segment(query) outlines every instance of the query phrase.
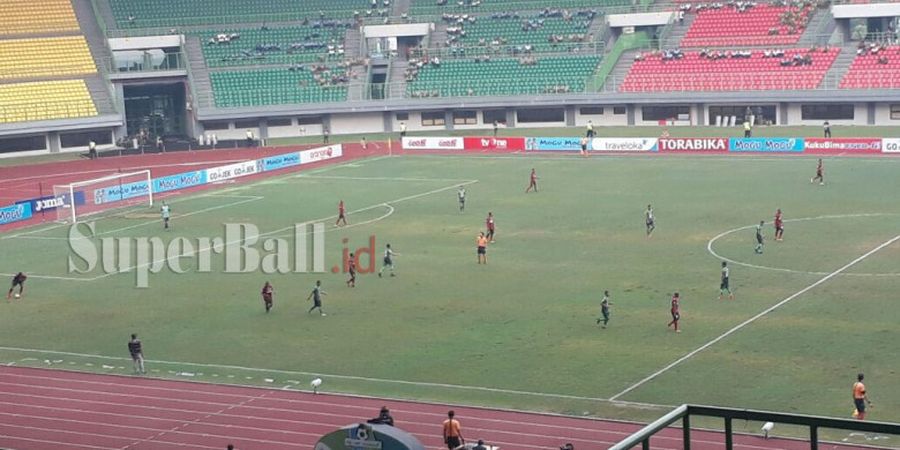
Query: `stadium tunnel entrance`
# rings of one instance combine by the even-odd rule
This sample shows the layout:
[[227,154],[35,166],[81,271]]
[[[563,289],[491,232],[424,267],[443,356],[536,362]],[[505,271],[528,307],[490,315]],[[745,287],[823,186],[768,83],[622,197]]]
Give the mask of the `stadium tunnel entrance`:
[[123,86],[126,122],[126,132],[129,137],[137,137],[149,144],[156,142],[156,137],[160,137],[165,140],[175,138],[179,139],[187,137],[186,111],[184,106],[186,102],[186,91],[184,83],[180,81],[174,82],[160,82],[127,84]]

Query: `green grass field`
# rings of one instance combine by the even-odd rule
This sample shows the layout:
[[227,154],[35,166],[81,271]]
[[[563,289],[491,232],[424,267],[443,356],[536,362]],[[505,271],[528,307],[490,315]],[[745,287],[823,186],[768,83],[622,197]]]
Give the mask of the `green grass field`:
[[[96,221],[101,237],[161,236],[166,242],[176,237],[222,236],[224,223],[251,222],[273,237],[299,221],[325,221],[326,267],[339,263],[342,249],[363,247],[375,236],[377,263],[386,242],[397,251],[397,278],[361,275],[355,290],[345,286],[345,274],[170,273],[151,275],[149,289],[135,289],[135,274],[67,273],[67,228],[46,226],[0,236],[0,273],[31,273],[25,298],[2,306],[0,317],[0,362],[130,374],[125,345],[130,332],[141,334],[151,375],[303,389],[313,376],[322,375],[325,390],[643,420],[655,417],[669,406],[688,402],[849,417],[850,387],[858,371],[866,372],[875,420],[900,421],[900,303],[900,241],[894,241],[837,274],[833,273],[900,235],[900,159],[836,158],[826,159],[827,186],[810,185],[815,159],[800,157],[720,157],[420,156],[369,159],[171,199],[174,230],[165,233],[152,211]],[[489,265],[476,265],[474,240],[489,210],[497,217],[497,242],[488,249]],[[719,259],[707,250],[729,259],[736,301],[718,300]],[[316,278],[324,281],[326,318],[307,314],[307,296]],[[670,293],[682,293],[683,333],[666,329]],[[612,321],[605,331],[595,325],[603,289],[612,292]],[[787,218],[785,242],[773,242],[770,220],[777,207]],[[267,279],[276,287],[275,309],[265,315],[258,291]],[[765,254],[754,255],[752,224],[767,220]],[[331,227],[339,198],[347,202],[351,227]],[[658,227],[651,240],[644,234],[643,209],[653,203]],[[538,169],[541,192],[523,194],[530,168]],[[456,188],[469,182],[466,213],[457,211]],[[713,342],[667,371],[665,366]],[[765,316],[740,324],[789,298]]]

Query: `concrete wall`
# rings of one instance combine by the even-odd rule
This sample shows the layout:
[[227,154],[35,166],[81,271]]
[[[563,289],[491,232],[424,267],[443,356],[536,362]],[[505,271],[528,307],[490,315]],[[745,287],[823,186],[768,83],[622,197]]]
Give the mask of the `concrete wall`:
[[[890,113],[891,103],[879,103],[875,105],[875,125],[900,125],[900,119],[890,119]],[[892,104],[895,105],[895,110],[900,110],[900,102],[898,102]]]
[[[332,135],[345,134],[371,133],[380,133],[384,131],[384,125],[383,114],[379,112],[356,114],[335,114],[331,115],[330,126],[330,132]],[[307,127],[308,132],[310,127]]]
[[581,109],[585,107],[601,107],[601,105],[584,105],[575,107],[575,125],[584,127],[590,119],[596,126],[627,126],[627,114],[623,114],[617,115],[613,114],[613,106],[603,106],[603,115],[591,114],[582,114]]

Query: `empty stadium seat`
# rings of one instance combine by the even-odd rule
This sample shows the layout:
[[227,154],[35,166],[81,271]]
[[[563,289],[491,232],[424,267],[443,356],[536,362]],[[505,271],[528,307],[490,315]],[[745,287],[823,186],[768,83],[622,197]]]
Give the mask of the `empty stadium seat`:
[[476,13],[537,11],[549,7],[561,9],[594,8],[604,8],[633,5],[631,0],[558,0],[549,5],[547,1],[537,0],[449,0],[443,5],[439,5],[436,0],[412,0],[410,7],[410,14],[414,17],[439,15],[443,13]]
[[[634,62],[619,90],[625,92],[711,91],[773,90],[816,89],[839,53],[839,49],[830,49],[826,52],[818,51],[810,53],[813,64],[809,65],[784,67],[780,65],[781,58],[763,58],[763,51],[754,51],[751,58],[747,58],[710,60],[700,56],[699,52],[686,52],[683,59],[665,61],[658,55],[647,56],[644,60]],[[785,50],[785,57],[807,54],[808,49]]]
[[76,31],[80,29],[70,0],[1,0],[0,5],[0,35],[12,35]]
[[[577,17],[569,21],[559,17],[547,18],[541,18],[534,16],[528,16],[504,18],[491,18],[487,16],[481,16],[474,22],[468,22],[462,25],[465,35],[460,37],[458,42],[465,47],[480,45],[481,40],[486,44],[490,44],[495,39],[504,38],[508,46],[525,45],[532,45],[535,52],[558,51],[565,51],[574,45],[568,41],[555,44],[549,42],[550,36],[562,36],[567,38],[572,35],[588,35],[588,27],[584,25],[591,22],[587,17]],[[523,30],[523,20],[542,20],[543,25],[535,29]],[[455,23],[448,26],[456,27]]]
[[[900,88],[900,46],[892,46],[884,49],[875,54],[858,55],[852,62],[848,71],[840,83],[840,88],[847,89],[893,89]],[[888,59],[886,64],[878,62],[881,57]]]
[[10,79],[52,76],[81,75],[95,73],[97,70],[86,41],[82,36],[48,38],[0,40],[0,79]]
[[561,87],[567,87],[570,92],[584,92],[587,79],[593,74],[601,59],[598,55],[578,56],[546,57],[538,58],[536,65],[522,65],[517,58],[499,58],[484,62],[476,62],[472,60],[445,60],[437,67],[427,65],[420,70],[416,79],[407,84],[407,96],[413,97],[426,96],[470,96],[537,94],[547,93]]
[[0,84],[0,123],[86,117],[97,115],[97,111],[84,80],[71,80],[34,82],[7,84]]
[[315,80],[311,72],[307,71],[292,72],[285,69],[267,69],[262,70],[227,71],[210,73],[216,106],[221,108],[242,107],[344,101],[347,97],[347,85],[320,86]]
[[[789,28],[781,23],[781,16],[792,8],[760,4],[743,12],[731,7],[726,7],[718,9],[707,9],[699,12],[681,42],[682,47],[756,46],[780,46],[794,44],[798,41],[803,30],[798,28],[792,35]],[[804,17],[808,17],[812,8],[806,8],[799,10],[795,9]],[[778,29],[779,34],[775,35],[770,34],[770,29]]]

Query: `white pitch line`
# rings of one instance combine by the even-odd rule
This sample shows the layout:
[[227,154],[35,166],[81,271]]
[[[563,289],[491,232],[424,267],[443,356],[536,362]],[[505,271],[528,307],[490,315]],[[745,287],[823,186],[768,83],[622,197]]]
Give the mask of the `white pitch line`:
[[[389,208],[391,203],[398,203],[415,199],[457,188],[460,185],[476,184],[479,180],[469,180],[469,181],[429,191],[375,204],[359,209],[347,212],[348,215],[366,211],[387,205]],[[335,219],[337,214],[326,217],[303,222],[267,232],[258,234],[258,237],[271,236],[293,229],[298,225],[323,222]],[[118,274],[125,273],[141,268],[150,266],[167,261],[167,259],[161,259],[126,268],[124,270],[102,274],[90,279],[92,281]],[[181,256],[187,257],[211,251],[212,247],[210,246],[182,254]],[[242,238],[234,241],[226,242],[221,245],[225,246],[243,243]]]
[[458,182],[471,181],[465,179],[443,178],[415,178],[393,177],[365,177],[343,176],[306,175],[302,175],[295,177],[302,179],[318,179],[339,180],[362,181],[388,181],[411,182]]
[[[758,265],[744,262],[731,259],[720,255],[712,248],[715,242],[724,237],[736,232],[754,228],[757,225],[749,225],[736,228],[721,233],[709,240],[707,244],[707,251],[714,257],[727,262],[740,266],[758,269],[807,275],[816,275],[821,276],[828,275],[828,272],[823,272],[803,271],[791,269]],[[861,213],[857,214],[827,215],[784,220],[786,222],[800,222],[831,219],[840,219],[847,218],[870,217],[895,216],[899,214],[891,213]],[[900,273],[844,273],[843,276],[870,277],[897,277]]]
[[[349,375],[327,374],[323,373],[247,367],[231,365],[182,362],[158,360],[146,360],[147,363],[180,366],[188,366],[259,373],[276,373],[297,376],[330,378],[377,383],[461,390],[507,394],[538,397],[601,402],[609,402],[610,399],[582,396],[536,392],[477,386],[471,386],[443,383],[396,380]],[[0,351],[10,351],[34,354],[34,353],[120,361],[130,361],[130,358],[61,351],[8,347],[0,346]]]
[[[73,281],[86,282],[93,281],[93,278],[87,278],[67,277],[61,276],[39,275],[33,275],[29,273],[27,278],[42,279],[54,280]],[[0,276],[9,276],[11,277],[17,275],[10,273],[0,273]]]
[[613,396],[608,400],[615,401],[620,397],[634,390],[701,352],[759,319],[836,276],[882,249],[900,240],[900,234],[883,243],[859,257],[821,278],[815,282],[739,324],[729,330],[678,359]]

